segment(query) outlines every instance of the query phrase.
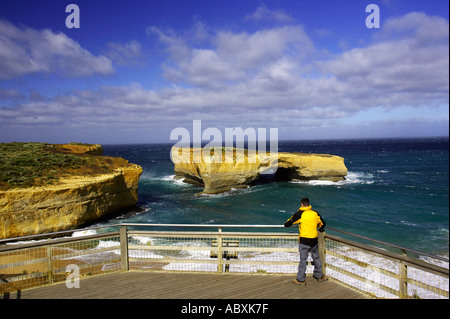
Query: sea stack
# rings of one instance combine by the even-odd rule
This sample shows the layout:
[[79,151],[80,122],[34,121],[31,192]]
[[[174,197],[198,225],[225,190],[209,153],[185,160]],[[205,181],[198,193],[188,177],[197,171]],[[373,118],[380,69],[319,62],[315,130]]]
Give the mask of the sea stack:
[[335,182],[344,180],[348,172],[342,157],[333,155],[323,154],[295,153],[259,153],[246,150],[219,148],[200,149],[173,147],[171,151],[171,155],[174,166],[175,178],[187,183],[195,184],[204,188],[202,192],[208,194],[220,193],[235,188],[249,187],[263,174],[273,174],[275,179],[280,180],[298,181],[319,180],[326,180]]

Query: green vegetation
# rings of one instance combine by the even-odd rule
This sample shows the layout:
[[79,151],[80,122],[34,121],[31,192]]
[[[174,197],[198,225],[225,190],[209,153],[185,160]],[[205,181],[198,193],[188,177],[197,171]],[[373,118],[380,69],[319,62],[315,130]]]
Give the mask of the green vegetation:
[[13,187],[26,187],[51,184],[60,177],[58,176],[61,169],[78,168],[86,162],[83,158],[68,154],[55,153],[53,145],[40,143],[7,143],[5,144],[0,144],[0,189],[7,189]]
[[114,160],[105,156],[89,156],[85,154],[70,154],[60,145],[55,145],[43,143],[5,143],[0,145],[0,190],[6,190],[12,188],[21,187],[42,186],[54,183],[62,177],[70,175],[75,175],[98,174],[111,172],[113,168]]

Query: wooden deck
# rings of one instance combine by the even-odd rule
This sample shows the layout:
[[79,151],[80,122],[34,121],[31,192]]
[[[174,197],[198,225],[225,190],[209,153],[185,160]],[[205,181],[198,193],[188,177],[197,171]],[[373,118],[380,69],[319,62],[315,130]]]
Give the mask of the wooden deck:
[[[292,281],[296,275],[240,274],[180,273],[133,271],[128,271],[103,275],[80,279],[80,288],[67,288],[64,282],[48,286],[21,291],[21,299],[366,299],[370,297],[344,286],[332,280],[320,283],[311,277],[307,277],[307,286],[296,286]],[[12,293],[10,298],[16,298],[16,294]]]

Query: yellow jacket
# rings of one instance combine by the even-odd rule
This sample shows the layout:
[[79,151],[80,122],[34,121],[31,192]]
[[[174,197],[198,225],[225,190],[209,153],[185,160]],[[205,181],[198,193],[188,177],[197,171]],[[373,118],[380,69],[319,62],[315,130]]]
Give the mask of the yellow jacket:
[[303,243],[308,245],[317,243],[318,229],[322,232],[326,225],[325,221],[320,214],[316,211],[312,210],[311,206],[306,207],[302,207],[289,219],[285,222],[284,226],[289,227],[294,224],[299,224],[299,239],[300,243]]

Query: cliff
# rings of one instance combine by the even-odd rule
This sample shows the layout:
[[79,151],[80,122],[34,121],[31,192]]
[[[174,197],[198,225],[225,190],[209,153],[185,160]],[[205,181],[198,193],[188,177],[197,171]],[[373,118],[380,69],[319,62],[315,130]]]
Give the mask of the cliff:
[[220,193],[235,188],[240,188],[250,186],[263,174],[273,174],[276,180],[322,180],[337,181],[344,180],[348,172],[342,157],[324,154],[290,153],[262,154],[234,149],[228,152],[224,149],[219,150],[209,149],[183,149],[174,147],[171,152],[171,156],[174,163],[175,179],[183,179],[184,183],[189,183],[204,187],[203,193]]
[[102,149],[100,145],[81,145],[68,144],[64,145],[52,145],[48,148],[59,156],[61,153],[80,156],[81,164],[77,162],[77,167],[60,167],[62,173],[58,175],[55,169],[51,170],[55,176],[50,180],[43,183],[41,177],[36,177],[33,186],[29,187],[20,186],[8,187],[0,192],[0,238],[8,238],[70,229],[74,229],[86,223],[94,221],[101,217],[118,211],[122,209],[135,206],[138,198],[137,192],[139,178],[142,172],[142,168],[121,158],[102,156]]

